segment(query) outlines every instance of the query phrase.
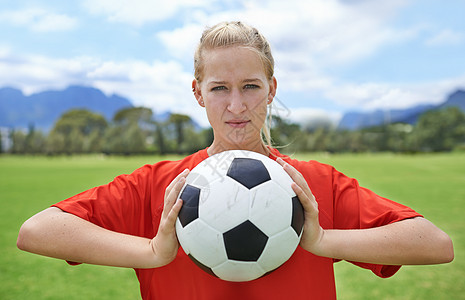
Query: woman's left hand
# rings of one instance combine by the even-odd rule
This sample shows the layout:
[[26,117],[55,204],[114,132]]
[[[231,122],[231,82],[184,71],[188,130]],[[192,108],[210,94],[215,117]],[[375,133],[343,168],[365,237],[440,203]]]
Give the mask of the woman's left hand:
[[454,254],[452,242],[449,236],[429,221],[421,217],[412,218],[373,228],[345,230],[329,229],[325,230],[320,226],[318,204],[302,174],[279,157],[276,162],[280,163],[293,180],[292,187],[303,206],[305,214],[304,228],[300,244],[302,248],[318,256],[361,262],[388,265],[419,264],[432,264],[449,262],[453,260]]
[[307,183],[302,174],[292,166],[281,158],[277,158],[277,161],[290,176],[294,182],[292,184],[292,188],[298,197],[304,209],[304,215],[305,219],[304,228],[300,244],[302,248],[313,253],[319,253],[319,245],[324,235],[324,229],[320,226],[318,204]]

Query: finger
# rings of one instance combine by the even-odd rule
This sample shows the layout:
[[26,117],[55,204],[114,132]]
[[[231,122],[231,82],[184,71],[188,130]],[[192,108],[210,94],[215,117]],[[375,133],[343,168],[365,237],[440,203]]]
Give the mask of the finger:
[[177,199],[177,200],[171,209],[167,214],[167,215],[164,219],[163,225],[160,230],[164,233],[172,232],[175,231],[175,225],[177,217],[182,206],[183,201],[181,199]]
[[183,176],[177,180],[175,184],[170,190],[166,196],[164,202],[164,215],[166,215],[175,203],[176,200],[186,180]]
[[281,166],[285,166],[284,165],[286,162],[280,157],[279,156],[276,160],[276,162],[278,162]]
[[172,208],[175,203],[178,196],[186,180],[186,177],[190,170],[186,169],[175,178],[166,189],[165,194],[164,205],[163,216],[166,216]]
[[189,171],[190,170],[186,169],[179,174],[173,180],[168,186],[166,189],[165,193],[165,197],[169,192],[176,184],[180,179],[184,177],[184,178],[188,175]]
[[288,163],[286,162],[281,158],[277,158],[277,161],[294,181],[297,183],[299,183],[296,181],[301,181],[303,178],[302,174],[296,169]]
[[313,214],[318,214],[318,204],[315,199],[312,193],[310,197],[309,197],[307,193],[298,185],[294,182],[291,186],[293,190],[296,194],[303,207],[305,212]]
[[290,164],[285,162],[282,158],[277,158],[277,161],[283,168],[291,177],[294,182],[292,186],[293,189],[296,194],[304,207],[309,210],[318,210],[318,205],[313,194],[306,181],[302,174]]
[[[184,171],[177,175],[175,179],[169,184],[165,191],[165,199],[166,199],[174,188],[177,187],[179,188],[179,182],[185,180],[187,175],[188,175],[189,171],[190,170],[186,169]],[[184,182],[183,183],[184,185]],[[181,186],[182,188],[182,185]]]
[[301,173],[291,165],[280,158],[278,158],[277,161],[283,168],[288,174],[295,183],[306,193],[308,197],[313,197],[312,193],[305,179]]
[[170,225],[174,226],[175,223],[178,215],[183,203],[182,199],[177,199],[177,200],[168,214],[167,218]]

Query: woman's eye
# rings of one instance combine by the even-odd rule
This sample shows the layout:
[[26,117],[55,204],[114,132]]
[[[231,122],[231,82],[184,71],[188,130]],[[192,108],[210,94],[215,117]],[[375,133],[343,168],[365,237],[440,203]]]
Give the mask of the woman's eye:
[[217,86],[215,87],[214,87],[210,90],[215,91],[224,90],[227,88],[224,86]]
[[243,87],[246,89],[254,89],[259,88],[259,86],[254,84],[248,84]]

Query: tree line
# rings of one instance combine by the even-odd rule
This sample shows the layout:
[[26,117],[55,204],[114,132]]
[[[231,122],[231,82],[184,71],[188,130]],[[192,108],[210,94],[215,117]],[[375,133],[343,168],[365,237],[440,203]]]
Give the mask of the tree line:
[[[173,114],[165,121],[154,121],[152,109],[142,107],[137,107],[119,110],[109,123],[102,115],[87,110],[79,109],[70,110],[62,115],[48,134],[36,129],[31,125],[28,130],[13,130],[8,134],[12,145],[7,152],[15,154],[45,154],[50,155],[99,153],[125,155],[142,154],[188,154],[209,146],[213,139],[212,128],[197,128],[189,116],[181,114]],[[431,152],[465,150],[465,114],[455,106],[446,109],[427,111],[420,117],[415,125],[399,123],[390,124],[353,131],[336,129],[328,127],[307,128],[277,116],[273,116],[271,134],[272,139],[275,145],[290,153],[323,151],[336,153],[347,152]]]

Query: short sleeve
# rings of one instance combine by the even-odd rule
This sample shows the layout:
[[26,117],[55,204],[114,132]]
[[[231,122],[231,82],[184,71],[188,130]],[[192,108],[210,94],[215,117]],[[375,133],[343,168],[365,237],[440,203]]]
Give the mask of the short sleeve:
[[151,195],[151,184],[153,176],[152,166],[146,165],[136,170],[132,173],[118,176],[110,183],[90,189],[53,205],[67,212],[75,215],[102,227],[114,231],[134,235],[143,236],[147,235],[151,230],[150,203]]
[[404,219],[422,216],[412,209],[406,206],[383,197],[366,188],[360,186],[357,180],[346,176],[333,168],[334,218],[334,229],[363,229],[377,227],[396,222]]
[[[333,168],[334,216],[333,223],[335,229],[364,229],[377,227],[400,221],[406,219],[416,217],[421,217],[421,215],[412,209],[404,205],[378,195],[370,190],[360,186],[357,180],[346,176]],[[366,263],[350,262],[363,268],[369,269],[378,276],[384,278],[392,276],[399,270],[401,266],[372,264]]]

